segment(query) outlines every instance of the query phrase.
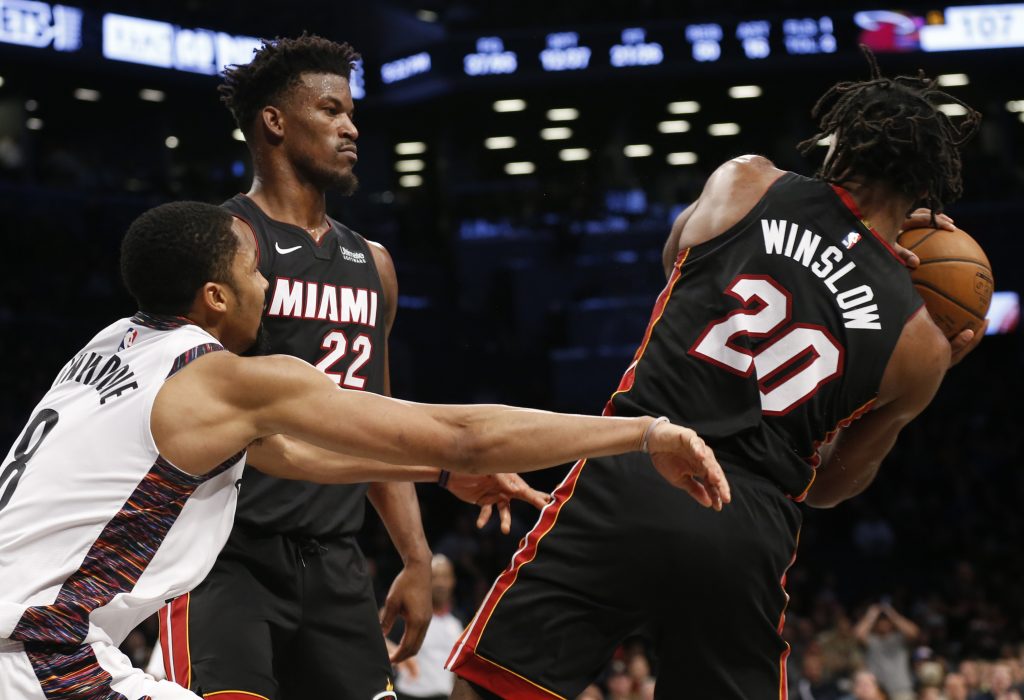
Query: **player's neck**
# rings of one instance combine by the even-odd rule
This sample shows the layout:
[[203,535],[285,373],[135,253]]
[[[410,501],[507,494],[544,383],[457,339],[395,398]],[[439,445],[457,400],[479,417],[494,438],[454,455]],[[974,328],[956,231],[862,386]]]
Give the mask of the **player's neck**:
[[316,240],[323,236],[327,229],[325,196],[323,190],[307,182],[301,182],[293,176],[282,176],[276,173],[268,175],[258,173],[247,195],[272,219],[293,225],[305,230]]
[[905,196],[896,194],[890,189],[872,185],[868,185],[855,181],[848,181],[842,185],[849,192],[856,204],[864,223],[873,229],[890,243],[894,243],[912,203]]

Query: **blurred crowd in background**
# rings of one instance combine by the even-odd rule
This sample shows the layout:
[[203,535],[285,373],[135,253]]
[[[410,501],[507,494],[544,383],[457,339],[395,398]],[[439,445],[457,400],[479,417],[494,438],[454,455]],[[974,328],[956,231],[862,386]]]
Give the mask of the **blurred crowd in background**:
[[[639,343],[653,301],[664,282],[659,253],[674,215],[698,195],[704,179],[722,160],[747,152],[763,153],[784,167],[811,174],[817,162],[797,155],[793,144],[814,132],[808,114],[816,96],[838,79],[864,78],[864,63],[835,59],[793,79],[786,71],[696,74],[687,78],[565,87],[482,88],[416,104],[359,104],[361,190],[350,198],[329,200],[331,215],[391,250],[402,294],[390,352],[393,393],[400,398],[436,402],[492,401],[587,413],[599,413]],[[993,335],[949,375],[932,405],[906,429],[868,492],[830,511],[806,510],[798,557],[785,582],[790,599],[784,627],[790,697],[802,700],[1020,700],[1024,691],[1024,476],[1019,405],[1024,392],[1020,335]],[[59,368],[98,328],[135,311],[119,280],[118,240],[136,215],[163,201],[188,198],[219,202],[249,187],[251,172],[226,110],[217,103],[214,79],[190,76],[167,82],[165,102],[139,102],[136,93],[154,82],[149,73],[17,67],[0,63],[0,444],[10,444]],[[927,56],[929,73],[964,70],[972,77],[959,95],[986,114],[983,131],[965,153],[965,198],[948,211],[990,254],[998,290],[1020,290],[1024,209],[1024,124],[1008,105],[1024,96],[1010,77],[1022,67],[1019,49],[1000,54],[1001,70],[992,71],[992,56]],[[536,518],[530,507],[515,503],[512,535],[502,536],[495,522],[476,530],[476,511],[433,485],[418,486],[431,549],[451,563],[435,593],[436,647],[450,646],[451,632],[471,614]],[[651,699],[658,666],[651,639],[638,629],[582,699]],[[570,107],[581,113],[572,127],[594,157],[581,163],[559,162],[533,135],[547,109]],[[650,136],[656,159],[623,158],[622,148],[666,117],[665,103],[680,99],[701,100],[690,133]],[[360,540],[373,567],[380,598],[401,566],[381,525],[370,515]],[[513,135],[538,166],[528,177],[505,175],[502,154],[481,147],[486,137]],[[414,187],[398,184],[396,144],[414,140],[426,143],[421,183]],[[130,636],[124,648],[138,665],[149,662],[157,628],[152,620]],[[757,82],[764,96],[738,106],[725,97],[725,86]],[[730,139],[709,138],[703,128],[710,119],[735,120],[743,129]],[[700,157],[686,167],[668,165],[659,149],[690,149]],[[533,486],[550,490],[566,472],[563,467],[527,476]],[[517,116],[492,111],[494,100],[520,96],[528,106]],[[102,87],[102,102],[73,101],[73,86]],[[471,29],[476,26],[466,3],[439,3]],[[916,57],[882,57],[883,70],[917,68]],[[288,26],[268,31],[251,15],[236,30],[267,34],[288,32]],[[425,679],[444,655],[435,649],[418,660]],[[660,17],[676,3],[638,3]]]

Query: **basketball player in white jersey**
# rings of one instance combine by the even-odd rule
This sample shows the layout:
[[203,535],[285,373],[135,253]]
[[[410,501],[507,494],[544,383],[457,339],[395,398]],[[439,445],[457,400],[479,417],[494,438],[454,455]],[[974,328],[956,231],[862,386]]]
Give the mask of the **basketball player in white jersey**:
[[[160,700],[199,697],[173,683],[158,682],[133,667],[117,646],[138,623],[203,579],[228,535],[247,448],[272,475],[332,483],[375,479],[437,480],[439,469],[404,465],[437,464],[449,469],[485,473],[535,470],[578,458],[647,450],[658,473],[706,506],[719,509],[730,500],[729,486],[711,451],[693,431],[649,416],[628,419],[573,416],[500,406],[438,406],[403,402],[368,393],[343,390],[306,362],[285,356],[237,357],[256,340],[267,282],[257,271],[257,250],[250,231],[222,208],[198,203],[175,203],[151,209],[132,224],[122,246],[122,274],[141,311],[102,330],[59,373],[0,467],[0,699]],[[294,455],[313,454],[319,457],[307,466]]]

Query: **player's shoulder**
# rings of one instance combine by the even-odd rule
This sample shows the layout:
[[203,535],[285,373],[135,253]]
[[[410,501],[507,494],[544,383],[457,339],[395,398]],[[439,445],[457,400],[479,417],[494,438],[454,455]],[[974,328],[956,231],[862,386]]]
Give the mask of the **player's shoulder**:
[[248,395],[258,395],[257,387],[287,384],[301,366],[310,366],[305,360],[287,355],[275,355],[244,357],[229,351],[206,354],[192,362],[169,381],[185,388],[189,385],[196,385],[225,399],[242,400]]
[[712,174],[708,182],[708,186],[722,188],[735,188],[761,184],[769,185],[786,172],[776,167],[774,163],[764,156],[752,154],[748,154],[733,158],[720,165]]

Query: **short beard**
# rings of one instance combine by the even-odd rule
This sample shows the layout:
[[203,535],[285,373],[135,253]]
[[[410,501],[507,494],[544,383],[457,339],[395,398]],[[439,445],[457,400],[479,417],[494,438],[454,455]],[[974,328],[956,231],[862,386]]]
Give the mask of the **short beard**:
[[321,169],[314,166],[307,169],[307,177],[322,191],[335,191],[344,196],[350,196],[358,190],[359,179],[351,169],[346,173],[340,175],[337,171]]
[[358,177],[351,171],[346,175],[332,177],[330,189],[338,192],[343,196],[350,196],[358,190],[359,184]]

